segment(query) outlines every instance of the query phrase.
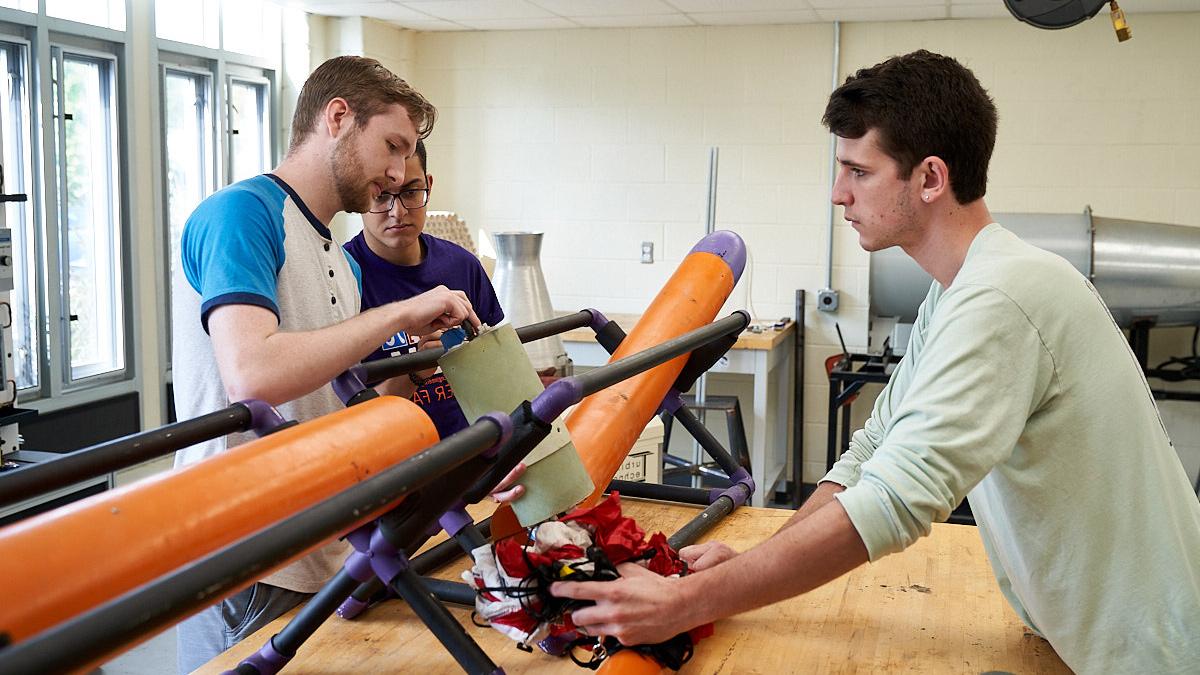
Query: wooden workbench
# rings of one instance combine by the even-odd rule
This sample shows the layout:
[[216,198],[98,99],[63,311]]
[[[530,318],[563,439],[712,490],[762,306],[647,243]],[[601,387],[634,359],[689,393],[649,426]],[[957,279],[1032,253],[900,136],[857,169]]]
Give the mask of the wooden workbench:
[[[1070,672],[1045,641],[1027,632],[998,589],[975,527],[935,523],[932,534],[904,552],[860,568],[808,594],[716,623],[716,635],[702,642],[682,673],[869,673],[932,672],[977,673],[996,671],[1025,674]],[[372,609],[353,622],[331,617],[314,635],[284,672],[293,674],[372,673],[418,673],[425,675],[460,673],[454,661],[401,601],[390,601]],[[569,660],[518,651],[512,641],[493,630],[472,626],[466,609],[451,610],[496,663],[510,673],[587,673]],[[727,518],[709,535],[743,551],[778,529],[793,512],[744,507]],[[696,507],[626,499],[624,509],[648,531],[673,532],[699,511]],[[291,612],[197,671],[216,674],[232,668],[282,628]],[[467,564],[464,560],[440,570],[437,576],[456,579]]]

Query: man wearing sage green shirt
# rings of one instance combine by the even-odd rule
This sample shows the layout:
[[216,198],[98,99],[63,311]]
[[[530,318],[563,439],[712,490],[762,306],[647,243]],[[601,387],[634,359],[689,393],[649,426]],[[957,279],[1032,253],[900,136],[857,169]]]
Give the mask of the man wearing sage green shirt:
[[837,137],[838,172],[832,194],[868,252],[899,245],[935,279],[916,321],[905,357],[878,398],[870,418],[809,501],[772,538],[741,554],[712,541],[681,551],[696,573],[677,579],[662,578],[634,565],[624,565],[618,582],[554,584],[554,594],[597,601],[571,618],[589,634],[615,635],[624,644],[661,642],[691,627],[807,592],[865,563],[907,548],[967,497],[1002,592],[1026,624],[1049,641],[1068,666],[1079,672],[1200,673],[1200,509],[1130,348],[1091,284],[1061,258],[1024,243],[993,221],[983,199],[997,122],[995,106],[974,75],[956,60],[921,50],[859,71],[832,93],[823,121]]

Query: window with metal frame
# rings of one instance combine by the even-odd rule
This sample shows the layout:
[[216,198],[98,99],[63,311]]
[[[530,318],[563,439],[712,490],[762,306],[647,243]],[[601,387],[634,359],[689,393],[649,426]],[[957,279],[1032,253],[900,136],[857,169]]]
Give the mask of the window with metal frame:
[[228,178],[230,184],[269,171],[272,167],[272,130],[270,110],[270,82],[265,79],[230,76],[227,83],[229,153]]
[[[33,209],[27,201],[4,201],[5,226],[11,230],[13,239],[14,289],[11,294],[14,372],[12,376],[19,391],[32,390],[40,385],[43,365],[39,348],[42,319],[39,289],[38,238]],[[0,92],[0,146],[3,150],[0,180],[0,194],[27,194],[31,191],[32,161],[32,134],[30,109],[29,44],[0,39],[0,75],[3,79]]]
[[[179,65],[163,65],[161,77],[163,142],[163,190],[166,213],[166,288],[170,289],[181,259],[179,244],[186,221],[199,203],[217,189],[218,174],[214,106],[214,78],[210,70]],[[168,290],[165,300],[168,318],[171,314],[171,295]],[[171,344],[171,323],[166,321],[167,344]],[[171,355],[168,349],[167,364],[171,365]]]
[[110,56],[79,52],[52,47],[56,136],[57,192],[60,258],[60,290],[66,315],[64,348],[67,384],[93,377],[124,375],[126,357],[124,273],[121,202],[120,146],[117,125],[117,76],[115,59]]

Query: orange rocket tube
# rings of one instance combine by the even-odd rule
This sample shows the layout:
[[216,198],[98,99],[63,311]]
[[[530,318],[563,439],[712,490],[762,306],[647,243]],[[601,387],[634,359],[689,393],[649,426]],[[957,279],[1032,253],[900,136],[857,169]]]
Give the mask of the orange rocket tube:
[[603,675],[658,675],[666,669],[653,658],[632,650],[621,650],[606,658],[598,670],[598,674]]
[[[711,323],[731,292],[745,266],[744,242],[733,232],[719,231],[702,239],[686,257],[612,356],[609,363],[659,344]],[[585,398],[566,419],[567,429],[596,489],[580,506],[596,504],[646,425],[657,411],[689,358],[684,355],[623,381]],[[519,532],[521,528],[509,506],[503,503],[492,517],[492,538],[499,539]]]
[[438,441],[436,429],[426,414],[410,401],[394,397],[380,397],[246,443],[198,463],[72,504],[0,530],[0,578],[5,596],[0,604],[0,632],[16,643],[315,504],[415,454]]
[[[701,241],[684,260],[610,359],[610,363],[711,323],[733,289],[744,265],[745,255],[741,239],[731,232],[717,232]],[[566,426],[596,489],[581,506],[596,504],[644,428],[659,408],[687,361],[684,355],[612,386],[584,399],[566,420]],[[722,246],[713,247],[714,239]]]

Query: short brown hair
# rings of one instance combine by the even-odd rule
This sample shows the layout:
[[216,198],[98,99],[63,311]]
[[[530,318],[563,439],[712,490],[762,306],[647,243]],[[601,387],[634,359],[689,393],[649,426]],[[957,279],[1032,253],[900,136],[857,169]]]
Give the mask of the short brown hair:
[[838,137],[860,139],[873,128],[878,129],[882,151],[900,164],[900,178],[905,179],[926,156],[939,156],[948,166],[952,193],[960,204],[966,204],[983,197],[986,191],[987,171],[997,134],[997,113],[993,101],[972,72],[953,58],[921,50],[894,57],[872,67],[859,70],[831,94],[822,122]]
[[339,56],[325,61],[307,78],[298,98],[293,119],[289,152],[300,146],[314,130],[318,120],[329,101],[339,97],[345,99],[355,116],[356,126],[360,128],[390,105],[398,104],[405,108],[413,122],[421,139],[427,137],[432,131],[437,115],[436,108],[423,96],[404,81],[374,59],[356,56]]

